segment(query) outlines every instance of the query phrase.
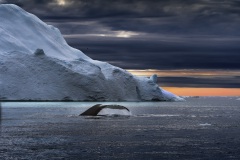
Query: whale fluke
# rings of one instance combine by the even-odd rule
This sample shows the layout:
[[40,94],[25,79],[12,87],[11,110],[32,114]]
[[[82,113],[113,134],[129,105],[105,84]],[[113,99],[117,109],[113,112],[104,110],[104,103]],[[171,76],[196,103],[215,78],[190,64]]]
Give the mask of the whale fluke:
[[96,116],[104,109],[120,110],[124,110],[128,112],[130,112],[129,109],[123,106],[119,105],[105,105],[97,104],[88,109],[84,112],[79,115],[82,116]]

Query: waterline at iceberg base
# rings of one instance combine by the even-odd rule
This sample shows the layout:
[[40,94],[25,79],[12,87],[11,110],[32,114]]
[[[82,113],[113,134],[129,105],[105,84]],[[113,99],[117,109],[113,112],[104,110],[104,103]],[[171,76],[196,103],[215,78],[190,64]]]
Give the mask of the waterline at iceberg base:
[[41,21],[40,19],[15,5],[9,4],[2,4],[0,7],[0,92],[0,100],[45,100],[49,101],[54,100],[91,101],[180,101],[183,99],[175,95],[160,88],[157,84],[154,76],[150,78],[144,77],[137,77],[122,69],[104,62],[91,59],[82,52],[68,45],[58,29]]

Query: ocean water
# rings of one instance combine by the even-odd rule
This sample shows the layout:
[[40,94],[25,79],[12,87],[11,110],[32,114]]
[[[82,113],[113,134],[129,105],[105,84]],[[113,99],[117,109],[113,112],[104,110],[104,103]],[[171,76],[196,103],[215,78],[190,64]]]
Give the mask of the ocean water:
[[108,102],[107,104],[117,104],[127,106],[131,111],[133,116],[87,117],[82,117],[78,115],[95,104],[91,102],[3,102],[1,108],[2,112],[0,124],[0,160],[23,159],[78,159],[82,160],[93,159],[105,159],[109,160],[120,159],[124,160],[129,159],[147,160],[164,159],[180,160],[183,159],[196,160],[205,159],[214,160],[229,159],[240,160],[240,97],[201,97],[199,98],[187,98],[187,102],[130,102],[112,103]]

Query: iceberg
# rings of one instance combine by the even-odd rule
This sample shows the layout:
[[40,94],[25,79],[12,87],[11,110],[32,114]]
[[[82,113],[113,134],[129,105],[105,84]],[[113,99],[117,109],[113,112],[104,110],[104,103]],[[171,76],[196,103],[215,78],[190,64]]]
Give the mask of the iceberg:
[[180,101],[184,99],[160,88],[157,84],[157,78],[155,75],[149,78],[135,76],[125,70],[105,62],[94,60],[89,57],[79,50],[69,46],[58,29],[41,21],[38,17],[27,12],[18,6],[11,4],[1,4],[0,7],[0,92],[0,100],[53,100],[92,101]]

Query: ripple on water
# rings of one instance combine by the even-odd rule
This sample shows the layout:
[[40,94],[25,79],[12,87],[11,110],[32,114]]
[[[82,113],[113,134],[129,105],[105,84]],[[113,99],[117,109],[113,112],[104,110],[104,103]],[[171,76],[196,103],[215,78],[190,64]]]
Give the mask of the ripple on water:
[[176,114],[140,114],[142,115],[137,115],[137,117],[179,117],[182,115]]

